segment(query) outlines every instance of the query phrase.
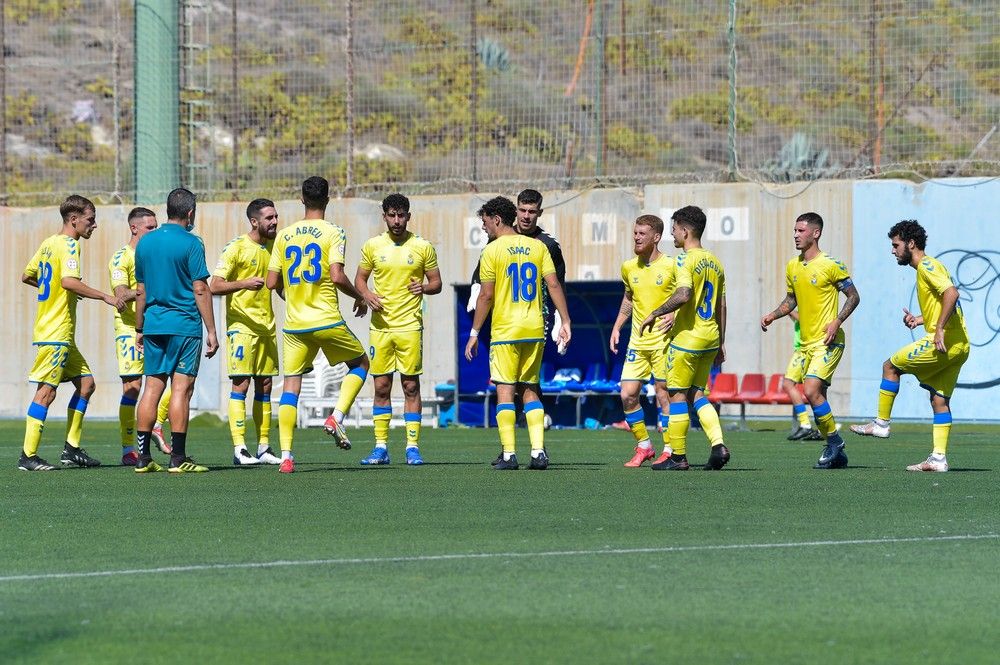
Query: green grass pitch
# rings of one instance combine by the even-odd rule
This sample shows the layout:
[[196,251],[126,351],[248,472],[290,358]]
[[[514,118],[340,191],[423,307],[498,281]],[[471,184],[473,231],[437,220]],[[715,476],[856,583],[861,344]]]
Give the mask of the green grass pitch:
[[[758,431],[727,434],[734,459],[723,472],[662,473],[621,467],[633,449],[626,431],[551,431],[546,441],[554,464],[547,472],[526,471],[526,431],[518,430],[523,470],[497,473],[487,465],[498,449],[495,429],[423,430],[422,452],[429,464],[415,469],[402,464],[401,430],[393,430],[392,466],[366,469],[357,465],[370,446],[371,430],[352,430],[355,450],[341,452],[318,429],[298,433],[296,474],[282,477],[275,468],[233,468],[227,427],[199,426],[189,433],[189,452],[214,469],[208,474],[139,476],[120,466],[30,474],[15,470],[23,423],[0,422],[0,661],[7,663],[307,662],[436,663],[996,663],[1000,557],[999,428],[958,423],[953,430],[948,474],[913,474],[903,469],[929,453],[930,424],[896,426],[889,441],[847,437],[851,468],[829,472],[811,470],[820,446],[784,441],[784,423],[757,423]],[[119,461],[116,424],[90,422],[83,446],[109,464]],[[53,421],[45,433],[41,455],[55,461],[64,424]],[[694,431],[689,446],[693,463],[707,458],[705,438]]]

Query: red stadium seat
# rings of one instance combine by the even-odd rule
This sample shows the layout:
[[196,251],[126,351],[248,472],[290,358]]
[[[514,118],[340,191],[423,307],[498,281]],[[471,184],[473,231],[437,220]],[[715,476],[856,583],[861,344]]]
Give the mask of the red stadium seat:
[[768,384],[768,388],[764,395],[758,400],[756,400],[752,403],[759,404],[791,404],[791,400],[782,388],[783,374],[773,374],[770,378]]
[[720,373],[716,377],[710,388],[708,398],[711,402],[718,403],[732,403],[737,393],[737,383],[738,379],[736,374],[728,373]]
[[748,373],[743,376],[740,390],[736,397],[740,402],[756,403],[765,394],[766,380],[764,374],[752,373]]

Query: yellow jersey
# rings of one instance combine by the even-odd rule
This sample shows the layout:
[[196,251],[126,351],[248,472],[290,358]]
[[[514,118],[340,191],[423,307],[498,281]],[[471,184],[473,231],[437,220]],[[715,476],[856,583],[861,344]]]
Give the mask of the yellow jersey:
[[406,332],[423,330],[423,296],[411,293],[406,286],[412,281],[422,282],[427,272],[438,268],[436,251],[430,242],[410,232],[402,242],[396,243],[389,233],[385,233],[367,240],[361,251],[360,267],[370,271],[373,277],[373,291],[381,297],[384,310],[371,312],[371,330]]
[[683,350],[704,351],[718,348],[720,341],[720,331],[715,317],[720,300],[725,294],[725,279],[723,266],[716,256],[704,248],[694,248],[678,255],[676,259],[675,278],[675,290],[684,287],[690,288],[692,292],[691,299],[677,310],[672,330],[674,346]]
[[[843,282],[850,279],[850,275],[844,263],[822,252],[810,261],[804,261],[800,255],[789,261],[786,267],[786,291],[795,297],[799,314],[801,345],[806,346],[823,341],[826,335],[826,327],[838,316],[839,294]],[[844,344],[845,334],[841,327],[833,343]]]
[[[253,334],[260,337],[267,337],[275,334],[276,329],[270,290],[263,286],[260,290],[240,290],[226,295],[226,309],[227,331]],[[270,242],[262,245],[255,242],[245,234],[232,240],[224,246],[213,275],[227,281],[239,281],[255,277],[266,278],[271,256]]]
[[494,291],[491,333],[491,344],[544,341],[541,285],[544,277],[555,272],[554,264],[548,249],[541,241],[523,235],[509,234],[501,236],[489,243],[483,251],[480,262],[480,278],[483,283],[494,282]]
[[655,330],[644,335],[640,335],[641,324],[650,313],[665,302],[673,291],[675,267],[673,257],[662,253],[658,258],[648,264],[643,263],[641,258],[637,256],[623,263],[621,267],[621,275],[626,293],[630,296],[633,308],[631,334],[628,348],[639,350],[651,350],[665,347],[668,334]]
[[75,333],[77,295],[64,289],[61,284],[62,279],[68,277],[81,278],[82,247],[80,241],[63,234],[57,234],[45,239],[24,269],[23,273],[38,280],[38,303],[33,334],[33,344],[69,344],[73,342]]
[[345,264],[346,232],[339,226],[324,220],[304,220],[279,231],[272,250],[268,270],[280,273],[283,278],[286,307],[286,319],[283,331],[289,333],[309,332],[342,325],[344,321],[339,309],[338,292],[329,275],[330,265],[334,263]]
[[[110,287],[112,294],[119,285],[131,290],[135,290],[137,286],[135,275],[135,251],[130,245],[125,245],[116,251],[109,262],[108,267],[110,282]],[[116,336],[123,333],[134,334],[135,324],[135,300],[127,302],[125,310],[119,312],[116,308],[114,317],[115,321],[115,332]]]
[[[919,305],[924,322],[925,331],[929,334],[935,334],[937,322],[941,314],[943,293],[954,285],[949,273],[943,264],[933,257],[925,256],[917,266],[916,292]],[[969,339],[960,302],[956,302],[956,309],[945,325],[945,342],[949,345],[960,342],[968,343]]]

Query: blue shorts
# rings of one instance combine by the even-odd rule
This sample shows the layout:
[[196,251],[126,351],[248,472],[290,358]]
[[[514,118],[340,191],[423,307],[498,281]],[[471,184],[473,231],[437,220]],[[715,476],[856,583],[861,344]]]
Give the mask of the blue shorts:
[[146,376],[178,373],[197,377],[201,357],[202,341],[201,337],[185,337],[169,335],[149,335],[144,337],[144,372]]

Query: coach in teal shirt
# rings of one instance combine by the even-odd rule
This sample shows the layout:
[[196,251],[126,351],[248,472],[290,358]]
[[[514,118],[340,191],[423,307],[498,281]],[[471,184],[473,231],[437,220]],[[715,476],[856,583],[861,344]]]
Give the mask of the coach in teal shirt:
[[169,379],[172,387],[170,406],[171,443],[172,449],[169,471],[177,473],[200,472],[209,470],[186,456],[186,436],[190,403],[200,363],[202,342],[202,323],[207,332],[205,357],[212,357],[219,347],[215,326],[212,298],[207,283],[210,274],[206,266],[204,245],[199,237],[192,235],[197,201],[191,191],[181,188],[170,192],[167,201],[167,222],[157,230],[146,234],[136,247],[136,348],[142,353],[146,383],[137,412],[137,439],[140,457],[134,471],[141,473],[163,470],[150,456],[149,443],[157,406]]
[[146,300],[143,330],[145,336],[156,335],[171,335],[202,338],[202,323],[194,293],[195,280],[207,281],[210,276],[206,263],[204,245],[200,238],[192,234],[179,224],[168,222],[156,230],[145,235],[136,248],[136,281],[144,283]]

